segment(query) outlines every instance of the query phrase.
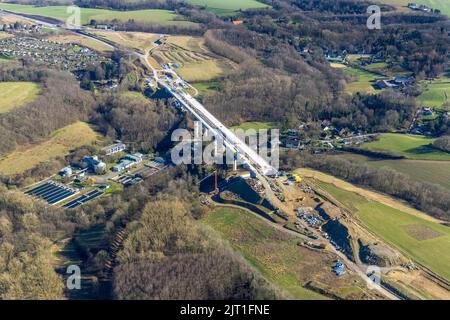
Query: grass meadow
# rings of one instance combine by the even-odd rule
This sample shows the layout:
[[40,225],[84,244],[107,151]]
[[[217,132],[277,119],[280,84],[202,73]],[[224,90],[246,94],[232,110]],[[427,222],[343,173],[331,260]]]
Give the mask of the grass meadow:
[[229,242],[233,248],[243,255],[247,262],[260,272],[270,282],[289,293],[295,299],[326,299],[322,295],[303,287],[307,282],[312,281],[344,297],[361,294],[361,286],[365,286],[358,277],[349,275],[339,278],[333,274],[331,267],[334,256],[313,251],[298,245],[299,239],[277,229],[261,219],[246,211],[232,208],[217,208],[202,221],[218,232],[222,238]]
[[388,160],[371,158],[363,155],[346,153],[337,155],[337,157],[349,160],[363,163],[373,168],[378,168],[387,167],[395,170],[408,176],[412,179],[419,182],[426,182],[440,185],[450,190],[450,161],[411,160],[405,159]]
[[429,160],[450,161],[450,154],[436,149],[432,147],[434,139],[413,135],[388,133],[380,135],[379,140],[363,144],[360,148],[367,150],[379,152],[384,152],[396,155],[404,156],[409,159],[420,160]]
[[196,5],[203,7],[207,10],[215,13],[219,15],[231,15],[240,10],[265,8],[269,6],[263,3],[253,0],[187,0],[187,2]]
[[349,94],[353,94],[358,92],[365,93],[372,93],[377,91],[372,85],[374,81],[381,76],[366,71],[351,67],[343,67],[344,72],[348,74],[352,77],[352,81],[346,85],[346,90]]
[[7,112],[31,102],[39,95],[40,89],[39,85],[35,83],[31,82],[0,82],[0,114]]
[[448,0],[413,0],[415,1],[407,0],[378,0],[378,2],[392,5],[401,10],[405,12],[410,11],[406,6],[410,3],[415,3],[421,5],[425,5],[431,8],[441,10],[441,13],[445,14],[450,17],[450,6]]
[[0,173],[7,175],[17,174],[33,168],[42,163],[49,161],[58,157],[62,157],[68,154],[72,149],[86,145],[92,144],[99,140],[99,137],[87,123],[81,122],[77,122],[57,130],[53,133],[50,139],[35,145],[19,147],[15,151],[0,159]]
[[330,194],[345,206],[356,212],[359,218],[368,229],[384,240],[397,248],[409,257],[427,267],[434,272],[450,281],[450,249],[450,228],[441,224],[399,210],[373,200],[369,200],[362,196],[352,192],[341,189],[331,184],[318,181],[318,186]]
[[[104,9],[85,8],[81,8],[81,19],[80,23],[84,25],[89,24],[91,20],[103,21],[116,19],[120,21],[125,22],[131,19],[137,21],[165,25],[172,25],[195,26],[195,24],[191,22],[181,20],[177,14],[172,11],[164,10],[150,10],[120,11]],[[0,3],[0,9],[2,9],[17,13],[47,17],[55,19],[64,22],[73,14],[68,11],[68,6],[47,6],[39,7],[31,5],[25,5]]]
[[437,109],[444,109],[446,105],[450,107],[450,77],[443,76],[430,82],[424,80],[421,84],[425,91],[417,98],[417,102],[425,106]]

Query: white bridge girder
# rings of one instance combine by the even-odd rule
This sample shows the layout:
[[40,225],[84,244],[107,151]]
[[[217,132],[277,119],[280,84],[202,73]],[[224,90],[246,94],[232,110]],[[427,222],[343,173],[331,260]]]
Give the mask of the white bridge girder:
[[[230,149],[236,154],[238,158],[250,171],[268,176],[274,176],[278,171],[272,166],[254,150],[237,137],[234,133],[225,126],[195,99],[191,96],[182,90],[175,90],[165,81],[159,78],[155,71],[155,77],[158,83],[164,87],[174,97],[197,119],[214,135],[223,138],[223,143],[225,147]],[[237,163],[236,160],[233,166],[236,170]]]

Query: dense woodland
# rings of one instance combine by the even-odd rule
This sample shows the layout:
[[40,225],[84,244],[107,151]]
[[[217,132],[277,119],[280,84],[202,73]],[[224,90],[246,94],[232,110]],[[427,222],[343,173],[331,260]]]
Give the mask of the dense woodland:
[[[350,0],[340,1],[309,1],[279,0],[274,2],[274,10],[268,13],[250,12],[246,17],[249,21],[250,29],[263,33],[272,35],[302,49],[307,45],[314,51],[318,49],[328,52],[341,52],[345,50],[351,53],[363,52],[371,53],[395,62],[418,75],[435,76],[444,71],[445,64],[448,63],[449,44],[448,40],[449,22],[448,18],[442,15],[425,15],[412,12],[398,14],[389,7],[382,7],[382,12],[391,11],[384,14],[382,20],[382,30],[369,30],[366,26],[367,15],[366,10],[370,2]],[[312,7],[317,9],[308,12]]]
[[212,231],[195,222],[186,203],[172,199],[152,202],[145,206],[138,220],[131,223],[127,226],[128,236],[124,244],[124,249],[118,254],[120,265],[115,269],[114,288],[115,295],[120,299],[275,299],[278,294],[261,276],[252,271],[240,257],[236,256],[225,244],[218,242],[217,237],[211,234]]
[[[208,31],[206,44],[216,53],[226,56],[232,60],[241,63],[241,67],[226,78],[220,91],[205,97],[205,105],[228,125],[235,125],[244,121],[275,121],[283,123],[286,128],[295,128],[299,123],[329,120],[337,127],[368,132],[374,132],[405,128],[412,119],[416,108],[414,99],[398,92],[387,91],[377,95],[356,95],[351,97],[344,93],[343,89],[346,79],[344,75],[329,67],[327,62],[315,60],[311,57],[304,58],[291,47],[280,41],[273,40],[269,37],[245,30],[232,29],[223,31]],[[264,61],[264,66],[257,61]]]
[[55,268],[56,262],[54,254],[56,247],[54,241],[59,237],[63,238],[71,235],[76,228],[83,225],[82,216],[52,208],[46,207],[28,198],[21,191],[8,190],[0,185],[0,299],[64,299],[63,293],[64,285],[62,277],[56,273]]
[[104,134],[109,136],[113,139],[119,139],[130,145],[135,149],[144,151],[155,150],[158,146],[177,124],[181,121],[180,117],[172,107],[167,107],[162,100],[156,101],[145,99],[143,95],[142,98],[134,98],[129,96],[117,95],[108,95],[103,100],[96,111],[96,118],[93,120]]

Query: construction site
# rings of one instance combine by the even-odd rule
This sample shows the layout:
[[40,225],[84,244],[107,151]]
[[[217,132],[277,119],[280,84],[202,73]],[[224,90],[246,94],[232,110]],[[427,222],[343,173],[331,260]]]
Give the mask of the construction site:
[[[318,270],[306,269],[311,273],[305,275],[306,279],[316,279],[312,281],[305,281],[304,287],[329,297],[341,299],[357,298],[372,299],[423,299],[427,298],[442,299],[449,299],[449,283],[426,268],[414,262],[406,255],[381,239],[363,225],[356,213],[338,201],[329,193],[320,187],[320,181],[302,174],[302,170],[288,173],[281,171],[278,177],[268,180],[276,199],[276,206],[272,205],[274,199],[268,200],[265,194],[264,188],[259,180],[250,178],[246,173],[232,173],[224,179],[212,178],[208,182],[215,185],[208,197],[203,200],[204,204],[212,208],[222,207],[241,208],[263,220],[277,230],[281,230],[289,236],[295,235],[298,246],[302,247],[306,255],[317,258]],[[375,272],[379,278],[380,285],[379,290],[367,290],[367,281],[373,281]],[[341,294],[346,290],[350,290],[352,294]],[[354,296],[356,286],[359,294]],[[327,268],[326,276],[322,275]],[[322,271],[319,276],[318,269]]]

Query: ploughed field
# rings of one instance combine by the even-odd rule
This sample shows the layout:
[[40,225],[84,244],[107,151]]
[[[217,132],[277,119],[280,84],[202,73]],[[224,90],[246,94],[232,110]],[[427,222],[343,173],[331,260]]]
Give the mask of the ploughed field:
[[225,75],[234,68],[234,64],[227,59],[218,56],[212,53],[205,45],[203,37],[181,36],[169,36],[161,39],[161,45],[153,49],[151,53],[151,57],[157,64],[161,65],[165,64],[169,65],[184,79],[190,82],[210,82]]

